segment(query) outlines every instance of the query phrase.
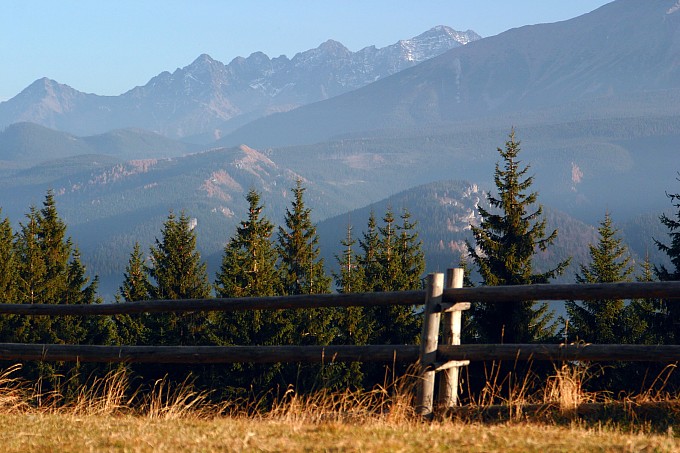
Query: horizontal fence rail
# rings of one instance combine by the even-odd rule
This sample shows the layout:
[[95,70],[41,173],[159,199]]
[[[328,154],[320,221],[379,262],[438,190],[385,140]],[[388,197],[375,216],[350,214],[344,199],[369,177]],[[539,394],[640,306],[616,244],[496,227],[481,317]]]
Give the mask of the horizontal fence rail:
[[[395,292],[360,293],[238,298],[193,299],[177,300],[158,300],[88,305],[32,304],[0,303],[0,314],[47,316],[75,316],[175,312],[216,311],[228,312],[250,310],[265,310],[398,305],[424,305],[426,291],[401,291]],[[443,311],[456,302],[506,302],[526,300],[577,300],[653,298],[680,299],[680,281],[672,282],[646,282],[591,284],[548,284],[444,289],[439,311]]]
[[0,303],[0,314],[48,316],[76,316],[130,314],[147,313],[212,311],[232,312],[236,311],[292,309],[367,306],[402,305],[422,305],[425,297],[425,291],[409,291],[373,293],[328,294],[239,298],[188,299],[176,300],[161,300],[83,305]]
[[365,306],[422,306],[423,326],[420,345],[254,346],[125,346],[34,344],[14,344],[0,343],[0,360],[120,363],[212,364],[301,362],[330,364],[337,362],[417,363],[419,376],[415,403],[416,413],[429,418],[434,412],[435,374],[441,371],[439,407],[450,408],[457,404],[459,369],[473,361],[511,361],[515,360],[680,362],[680,345],[558,344],[476,344],[460,345],[461,315],[474,302],[499,303],[522,301],[624,299],[663,299],[670,302],[680,302],[680,282],[642,282],[595,284],[546,284],[490,287],[462,288],[463,269],[448,269],[446,278],[441,274],[429,274],[426,289],[420,291],[259,297],[145,301],[86,305],[0,303],[0,315],[59,316],[80,316],[178,312],[272,310]]
[[[123,363],[171,363],[180,364],[261,363],[296,362],[315,363],[352,362],[415,363],[419,358],[419,345],[315,346],[114,346],[49,344],[51,345],[6,343],[0,345],[0,359],[5,360],[27,360],[76,362]],[[509,345],[489,344],[441,345],[437,348],[436,360],[429,368],[436,368],[449,361],[531,360],[544,361],[601,361],[680,362],[680,345],[558,344],[515,344]]]
[[586,300],[609,299],[629,299],[680,298],[680,281],[668,281],[666,282],[638,282],[616,283],[586,284],[539,284],[531,285],[470,287],[444,290],[443,298],[444,302],[507,302],[529,300]]
[[440,361],[459,360],[482,361],[500,360],[543,361],[623,361],[646,362],[671,362],[680,361],[680,345],[643,345],[621,344],[467,344],[454,346],[448,345],[440,345],[437,350],[437,356]]
[[309,363],[355,362],[417,362],[419,347],[415,345],[317,346],[114,346],[51,344],[47,345],[33,344],[3,343],[0,347],[0,359],[5,360],[30,360],[76,362],[121,363],[172,363],[195,364],[301,362]]

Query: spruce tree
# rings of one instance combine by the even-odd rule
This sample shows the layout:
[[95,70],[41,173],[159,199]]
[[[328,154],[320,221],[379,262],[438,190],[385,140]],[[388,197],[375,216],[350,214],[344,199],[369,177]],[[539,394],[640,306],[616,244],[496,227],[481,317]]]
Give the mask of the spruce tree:
[[[14,246],[14,236],[9,219],[5,218],[0,223],[0,303],[14,303],[18,302],[18,291],[17,272],[19,264],[16,252]],[[8,315],[2,315],[0,318],[0,342],[6,342],[11,341],[14,334],[14,330],[13,326],[16,322],[16,316]]]
[[178,220],[172,212],[164,224],[161,240],[156,239],[156,245],[151,250],[151,261],[150,274],[154,283],[151,287],[150,294],[153,299],[189,299],[206,298],[210,296],[211,287],[208,281],[206,264],[201,261],[200,253],[196,249],[196,234],[190,226],[189,219],[183,212]]
[[[676,211],[674,216],[669,216],[664,213],[659,218],[662,224],[667,228],[670,240],[669,244],[653,239],[658,249],[666,254],[671,262],[671,266],[667,267],[664,265],[654,266],[654,270],[657,277],[660,281],[675,281],[680,280],[680,193],[667,195]],[[680,304],[677,299],[672,300],[661,300],[659,310],[665,315],[664,330],[668,332],[672,332],[672,340],[673,344],[680,344]]]
[[284,286],[284,293],[289,295],[310,294],[321,294],[330,292],[331,278],[326,275],[323,260],[320,256],[319,241],[315,226],[311,220],[311,210],[305,206],[303,197],[306,189],[302,185],[302,181],[298,179],[295,186],[292,190],[294,198],[291,204],[293,209],[286,209],[285,222],[285,227],[279,227],[278,240],[278,250],[281,260],[280,264]]
[[[613,344],[630,342],[630,329],[626,322],[630,321],[624,300],[616,299],[600,300],[566,301],[566,307],[570,322],[570,338],[577,336],[581,340],[591,343]],[[612,224],[611,216],[607,213],[598,230],[599,240],[597,244],[589,246],[591,261],[587,266],[582,263],[579,267],[580,271],[576,276],[576,282],[581,283],[610,283],[630,281],[634,269],[627,249],[621,239],[617,237],[618,231]]]
[[[326,274],[323,260],[320,256],[319,241],[315,226],[311,220],[311,209],[307,208],[304,201],[305,188],[299,178],[292,190],[293,196],[291,207],[286,210],[283,227],[279,227],[278,240],[279,267],[283,283],[283,293],[287,295],[322,294],[330,292],[332,279]],[[337,321],[340,311],[336,308],[315,309],[287,310],[281,313],[281,325],[290,330],[288,337],[282,341],[287,344],[310,344],[328,345],[337,337]],[[342,376],[335,372],[345,368],[325,365],[320,367],[315,365],[295,367],[288,366],[281,369],[281,376],[285,384],[297,383],[299,389],[310,389],[322,380],[325,385],[330,385]]]
[[[42,209],[31,207],[26,223],[20,225],[20,230],[15,239],[15,248],[19,264],[17,271],[18,281],[17,301],[23,303],[64,304],[89,304],[102,302],[96,295],[97,278],[91,281],[86,275],[86,270],[80,259],[79,253],[66,233],[66,225],[57,212],[54,194],[51,190],[46,194]],[[66,316],[62,317],[24,317],[15,319],[13,341],[35,343],[94,343],[107,344],[111,338],[111,318],[94,318],[86,321],[83,317]],[[43,378],[48,385],[55,386],[63,379],[69,383],[67,390],[74,390],[83,375],[80,364],[41,363],[35,367],[27,366],[24,373],[31,378]]]
[[215,282],[216,293],[220,297],[238,297],[273,296],[281,293],[281,281],[277,268],[277,255],[272,240],[274,226],[262,213],[263,207],[260,203],[260,195],[254,190],[250,190],[246,197],[249,204],[248,219],[242,222],[237,229],[236,236],[230,239],[225,248],[221,267]]
[[124,273],[124,280],[122,284],[119,288],[119,296],[123,301],[128,302],[142,301],[150,299],[150,294],[151,286],[148,275],[149,271],[145,265],[145,260],[139,243],[135,242],[134,246]]
[[41,248],[38,241],[38,213],[35,207],[31,207],[29,212],[26,216],[28,220],[24,223],[20,223],[20,230],[16,238],[15,247],[19,264],[17,271],[18,277],[18,302],[23,303],[39,303],[43,302],[44,290],[46,283],[46,267]]
[[[135,242],[134,246],[124,273],[124,280],[116,295],[116,303],[142,301],[150,299],[150,294],[151,284],[149,280],[149,270],[145,264],[145,259],[139,243]],[[147,314],[131,315],[126,314],[124,315],[119,315],[114,318],[117,330],[117,344],[136,345],[146,343],[149,334],[147,325],[151,316]]]
[[422,285],[422,280],[425,269],[425,258],[422,248],[422,241],[420,241],[418,233],[416,229],[417,222],[411,222],[411,215],[407,209],[404,209],[400,217],[402,221],[397,227],[398,234],[396,248],[400,262],[401,278],[395,289],[404,291],[421,289]]
[[[494,180],[499,196],[487,195],[488,202],[495,212],[478,207],[481,221],[479,226],[471,226],[475,244],[467,242],[468,251],[482,279],[482,283],[489,286],[545,283],[562,273],[569,261],[559,263],[555,268],[542,273],[534,273],[533,258],[537,250],[545,251],[557,238],[557,230],[545,235],[546,221],[541,218],[543,207],[532,208],[537,200],[537,192],[529,192],[534,178],[526,176],[530,166],[523,166],[518,159],[520,144],[512,130],[504,148],[497,149],[502,159],[502,165],[496,163]],[[473,304],[472,314],[482,341],[493,343],[521,343],[545,339],[551,336],[555,330],[551,326],[552,315],[548,310],[547,304],[536,304],[531,300],[500,304],[486,303]]]
[[[151,248],[151,263],[148,274],[151,278],[150,298],[155,299],[204,299],[210,297],[211,287],[207,277],[207,267],[201,260],[200,254],[196,249],[196,237],[187,217],[183,212],[178,220],[171,211],[164,225],[161,239],[156,239],[156,245]],[[152,341],[156,344],[196,345],[206,343],[210,335],[211,315],[204,312],[178,315],[174,313],[163,314],[156,317],[157,322],[151,325]]]
[[[352,237],[352,226],[348,223],[346,237],[341,242],[343,251],[341,256],[335,255],[339,266],[339,272],[334,274],[338,292],[343,293],[360,292],[363,287],[363,270],[358,264],[358,257],[354,249],[358,241]],[[366,307],[345,307],[338,310],[338,318],[339,333],[335,343],[351,345],[367,345],[374,326],[374,320],[368,316]],[[363,376],[362,365],[358,362],[352,362],[346,368],[345,377],[341,378],[347,385],[355,387],[361,386]]]
[[[264,214],[259,193],[252,188],[245,197],[249,205],[247,219],[242,220],[234,235],[225,246],[220,269],[216,276],[215,289],[218,297],[251,297],[280,295],[282,291],[282,284],[277,265],[278,256],[272,240],[274,226]],[[277,345],[285,342],[291,337],[293,328],[285,323],[285,316],[279,311],[248,310],[222,313],[217,314],[217,340],[220,344],[235,345]],[[234,374],[229,376],[225,385],[245,389],[269,390],[273,384],[274,377],[280,372],[281,365],[236,364],[231,367]]]
[[[287,295],[316,294],[330,293],[331,285],[331,278],[326,275],[323,260],[320,256],[319,241],[315,226],[311,220],[311,209],[306,207],[303,198],[305,190],[299,178],[292,190],[294,198],[291,203],[291,209],[286,209],[285,222],[285,227],[279,227],[278,238],[278,251],[280,259],[280,270],[283,283],[283,293]],[[306,344],[329,344],[335,335],[331,328],[337,309],[296,310],[290,314],[293,319],[292,323],[297,331],[296,338],[290,341]]]
[[348,224],[346,234],[346,238],[340,242],[343,247],[342,256],[335,255],[339,268],[339,272],[333,274],[336,283],[336,287],[339,293],[347,293],[360,292],[363,288],[363,270],[358,263],[358,257],[354,248],[358,241],[352,237],[352,226]]
[[[246,197],[249,207],[247,220],[242,221],[236,232],[225,247],[220,270],[216,275],[215,288],[217,296],[227,298],[238,297],[276,296],[281,294],[281,280],[277,266],[277,256],[272,239],[274,226],[262,213],[263,207],[260,203],[260,194],[254,190],[250,190]],[[276,344],[273,337],[283,333],[275,321],[278,313],[264,313],[266,324],[262,311],[253,310],[243,312],[223,313],[219,314],[222,340],[228,344]]]
[[[20,231],[15,240],[15,248],[19,261],[18,272],[18,301],[24,303],[63,304],[84,304],[101,303],[100,299],[96,296],[97,278],[90,282],[80,258],[79,252],[73,245],[71,238],[66,236],[66,225],[58,214],[53,192],[49,190],[46,194],[42,209],[31,208],[25,224],[21,224]],[[81,318],[72,317],[52,318],[33,319],[25,318],[17,328],[17,332],[25,341],[34,342],[80,343],[87,340],[88,331]]]
[[[424,257],[415,227],[415,223],[411,222],[409,214],[407,210],[401,215],[402,225],[397,225],[392,209],[388,209],[383,218],[383,226],[378,227],[378,234],[375,253],[376,259],[375,274],[379,275],[376,281],[367,283],[376,291],[403,291],[421,289],[421,277],[425,267]],[[418,341],[420,333],[420,319],[416,314],[414,306],[403,306],[392,305],[372,308],[368,311],[373,320],[375,326],[371,335],[371,343],[386,344],[412,344]],[[370,262],[367,255],[364,262]]]
[[[618,299],[599,299],[601,300],[567,301],[566,308],[570,323],[569,341],[577,340],[589,343],[612,344],[626,344],[644,342],[644,334],[647,328],[644,316],[638,317],[640,313],[635,311],[643,307],[635,302]],[[591,244],[589,248],[591,260],[588,265],[580,264],[576,279],[578,283],[611,283],[631,281],[634,269],[629,253],[612,222],[611,217],[607,212],[598,229],[599,239],[597,244]],[[587,384],[593,390],[605,389],[609,391],[629,391],[638,389],[637,385],[647,372],[647,367],[634,363],[612,362],[602,362],[600,374],[594,375]]]
[[[0,223],[0,302],[9,303],[16,302],[17,290],[17,278],[16,274],[19,262],[18,263],[13,241],[14,237],[13,231],[10,222],[8,218],[4,218]],[[0,208],[0,214],[3,212]]]
[[[630,327],[630,332],[627,336],[631,337],[631,343],[638,344],[659,344],[666,343],[672,333],[664,330],[663,326],[665,319],[664,313],[662,311],[662,301],[656,298],[650,299],[636,299],[632,300],[627,310],[630,319],[627,323]],[[648,253],[640,266],[641,274],[636,277],[637,282],[651,282],[655,281],[654,268],[650,260]]]
[[49,190],[37,218],[37,239],[42,253],[45,266],[45,280],[48,284],[44,287],[43,303],[68,303],[62,299],[63,293],[68,285],[66,281],[68,277],[68,263],[72,248],[72,241],[70,237],[66,237],[66,225],[58,215],[53,192]]
[[380,236],[374,211],[371,211],[367,224],[367,229],[362,235],[362,239],[359,240],[359,245],[362,253],[358,256],[358,263],[362,273],[363,277],[362,287],[359,291],[366,292],[382,291],[384,286],[382,281],[383,275],[382,268],[378,258],[380,243]]

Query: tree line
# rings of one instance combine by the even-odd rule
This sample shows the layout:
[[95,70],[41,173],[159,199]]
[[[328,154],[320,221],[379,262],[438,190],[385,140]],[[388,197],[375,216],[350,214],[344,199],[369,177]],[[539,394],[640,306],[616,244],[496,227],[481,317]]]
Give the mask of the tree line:
[[[247,193],[248,213],[224,247],[221,267],[212,280],[196,247],[196,235],[186,214],[169,214],[157,239],[147,253],[138,242],[132,248],[115,303],[159,299],[206,299],[212,297],[248,297],[330,293],[334,289],[345,292],[386,291],[420,289],[425,263],[415,223],[405,209],[397,219],[391,209],[386,212],[380,226],[373,213],[368,222],[368,231],[359,239],[351,238],[352,227],[348,226],[345,252],[337,258],[341,266],[340,273],[329,275],[320,256],[319,241],[309,208],[305,205],[303,181],[298,180],[282,226],[276,227],[266,216],[257,191],[253,188]],[[0,342],[154,345],[194,345],[403,344],[416,342],[419,335],[419,320],[413,307],[355,308],[323,308],[306,310],[256,311],[228,313],[172,313],[83,318],[77,317],[3,317],[0,327]],[[17,303],[78,304],[103,303],[97,295],[97,277],[90,281],[72,239],[66,235],[66,226],[58,215],[53,191],[47,191],[42,209],[32,208],[15,234],[7,217],[0,223],[0,301]],[[232,370],[219,371],[213,367],[186,367],[134,366],[137,373],[153,380],[166,373],[178,378],[191,371],[206,385],[225,382],[227,387],[242,390],[254,385],[262,389],[277,385],[285,389],[291,383],[307,389],[316,386],[363,386],[367,374],[383,374],[378,368],[360,364],[313,366],[278,365],[274,366],[234,365]],[[42,377],[56,385],[66,376],[87,371],[79,365],[76,371],[63,364],[49,370],[42,365],[24,370],[30,378]]]
[[[425,261],[415,221],[406,209],[396,214],[391,208],[379,219],[371,212],[365,230],[357,236],[348,224],[341,252],[336,256],[338,271],[328,274],[320,254],[319,239],[304,199],[305,187],[298,179],[282,225],[276,227],[267,217],[258,191],[252,188],[246,195],[248,211],[224,247],[220,269],[211,279],[196,247],[196,235],[186,214],[170,213],[156,241],[146,252],[137,242],[131,251],[115,303],[156,299],[194,299],[311,294],[413,290],[422,288]],[[421,320],[416,307],[352,307],[248,312],[121,315],[109,317],[31,317],[3,316],[0,320],[0,342],[155,345],[182,345],[417,344]],[[578,341],[597,343],[677,344],[680,339],[680,306],[664,300],[566,301],[566,317],[557,318],[546,304],[532,301],[498,304],[474,303],[464,333],[466,342],[507,343]],[[531,190],[533,178],[519,159],[520,143],[511,131],[493,173],[497,194],[487,194],[488,208],[478,207],[480,222],[471,226],[473,239],[467,241],[468,255],[461,257],[468,285],[513,285],[547,283],[564,272],[570,260],[560,261],[547,271],[536,272],[532,263],[536,252],[548,250],[558,236],[558,230],[548,231],[537,193]],[[77,304],[103,303],[97,294],[97,278],[89,279],[79,253],[58,214],[53,192],[48,190],[41,209],[32,207],[15,233],[6,217],[0,223],[0,301],[16,303]],[[231,367],[193,366],[180,367],[134,366],[135,372],[150,380],[166,374],[179,378],[190,371],[205,385],[240,392],[296,385],[300,391],[317,387],[371,386],[383,379],[385,368],[358,363],[346,364],[331,363],[322,365],[279,364],[275,366],[238,364]],[[677,217],[661,216],[660,221],[669,231],[670,244],[655,239],[657,247],[668,255],[673,266],[655,266],[647,260],[636,270],[608,212],[598,227],[599,242],[590,245],[590,262],[580,264],[576,282],[597,283],[680,279],[680,194],[669,195]],[[56,386],[98,366],[37,363],[24,368],[29,378],[42,378]]]

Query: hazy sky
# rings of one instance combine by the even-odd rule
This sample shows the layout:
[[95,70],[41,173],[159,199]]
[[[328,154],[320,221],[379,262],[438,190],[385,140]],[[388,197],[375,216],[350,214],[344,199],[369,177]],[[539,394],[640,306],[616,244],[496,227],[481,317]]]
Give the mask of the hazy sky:
[[338,40],[353,52],[370,45],[382,47],[419,34],[436,25],[447,25],[457,30],[473,30],[484,37],[494,35],[518,26],[564,20],[592,11],[611,0],[277,0],[1,0],[0,5],[0,102],[13,97],[39,77],[48,77],[81,91],[105,95],[118,95],[138,85],[144,85],[154,75],[188,65],[200,54],[205,53],[226,64],[237,56],[246,56],[261,50],[272,58],[282,54],[292,57],[297,53],[315,47],[328,39]]

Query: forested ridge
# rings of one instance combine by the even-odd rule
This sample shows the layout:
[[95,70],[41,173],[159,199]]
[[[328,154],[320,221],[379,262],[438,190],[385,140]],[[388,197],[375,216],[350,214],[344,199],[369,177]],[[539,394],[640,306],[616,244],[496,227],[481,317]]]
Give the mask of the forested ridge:
[[[188,213],[169,213],[154,244],[146,250],[138,243],[132,248],[114,303],[155,299],[193,299],[310,294],[415,290],[422,288],[426,260],[417,224],[406,207],[370,213],[361,232],[349,221],[339,239],[342,251],[334,257],[337,271],[328,275],[301,179],[297,179],[282,225],[276,226],[269,219],[259,192],[252,188],[245,196],[248,208],[234,234],[225,241],[220,269],[212,276],[196,247],[197,236]],[[120,315],[88,318],[3,316],[0,320],[0,342],[77,344],[178,345],[314,345],[416,344],[419,340],[421,319],[415,307],[355,307],[259,312]],[[471,235],[455,258],[466,269],[467,285],[514,285],[552,282],[565,272],[572,257],[553,256],[553,266],[536,269],[535,258],[549,254],[561,232],[549,226],[526,166],[519,158],[520,144],[512,132],[501,149],[494,173],[496,193],[486,193],[477,205],[479,220],[470,224]],[[605,300],[601,301],[566,301],[566,316],[558,317],[544,304],[528,301],[511,304],[474,304],[464,330],[464,342],[499,343],[582,341],[595,343],[676,344],[680,339],[677,308],[665,300]],[[67,233],[67,227],[58,214],[54,192],[48,191],[40,208],[31,207],[15,232],[9,219],[0,217],[0,301],[7,303],[78,304],[104,303],[97,293],[98,278],[88,276],[75,241]],[[227,367],[129,365],[145,381],[167,376],[181,381],[190,373],[200,386],[237,394],[294,386],[301,392],[319,388],[370,387],[384,379],[385,368],[377,365],[332,363],[323,365],[278,364],[274,366],[240,364]],[[659,250],[668,256],[670,264],[634,263],[609,212],[605,212],[587,256],[578,263],[575,278],[579,283],[668,280],[680,279],[679,194],[668,196],[676,213],[659,218],[668,236],[653,238]],[[55,388],[73,384],[106,367],[96,365],[48,363],[26,364],[21,373]],[[641,365],[615,364],[605,369],[592,385],[622,389],[640,384],[630,379],[642,375]]]

